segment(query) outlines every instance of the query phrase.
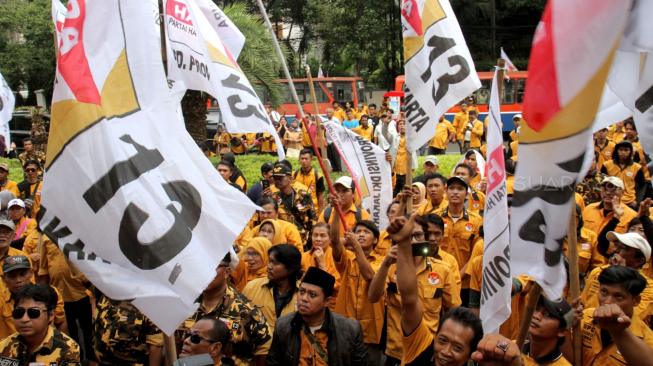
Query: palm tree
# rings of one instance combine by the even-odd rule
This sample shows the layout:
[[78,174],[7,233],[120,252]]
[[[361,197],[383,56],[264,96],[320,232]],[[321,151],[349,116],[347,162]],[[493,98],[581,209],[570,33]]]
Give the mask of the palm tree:
[[[269,99],[273,105],[277,105],[281,99],[282,93],[282,87],[277,81],[281,67],[280,62],[275,55],[275,51],[270,40],[270,35],[259,16],[249,13],[245,4],[239,2],[226,6],[223,10],[227,15],[246,37],[246,42],[238,60],[239,65],[252,84],[256,86],[270,97]],[[195,91],[188,91],[182,101],[182,109],[187,130],[199,144],[206,139],[206,129],[207,101],[208,95]]]

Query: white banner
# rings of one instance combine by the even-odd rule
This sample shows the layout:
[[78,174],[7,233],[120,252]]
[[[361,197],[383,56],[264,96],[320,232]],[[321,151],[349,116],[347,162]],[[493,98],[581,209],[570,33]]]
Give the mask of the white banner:
[[165,0],[165,24],[168,61],[168,78],[175,84],[182,83],[185,88],[204,91],[217,98],[223,121],[228,132],[248,133],[267,132],[275,138],[279,159],[285,158],[282,143],[261,102],[250,83],[238,65],[235,57],[225,45],[222,39],[194,0]]
[[341,152],[340,156],[347,159],[347,164],[354,180],[358,184],[362,198],[362,206],[371,214],[371,218],[380,230],[384,230],[389,224],[386,211],[393,198],[391,170],[391,166],[385,157],[385,152],[378,146],[339,124],[330,121],[323,123],[327,134],[331,139],[336,147]]
[[99,1],[71,0],[63,31],[76,37],[63,37],[59,52],[48,147],[47,168],[43,188],[40,226],[102,292],[113,299],[136,299],[132,302],[165,332],[170,335],[182,321],[194,311],[193,302],[215,276],[215,269],[256,208],[245,195],[222,180],[178,120],[162,66],[159,31],[155,15],[158,10],[157,0],[107,0]]
[[11,89],[2,75],[0,73],[0,136],[4,137],[4,142],[6,147],[6,151],[9,151],[11,143],[11,139],[9,122],[11,121],[15,105],[15,97]]
[[484,234],[483,275],[481,294],[480,316],[485,333],[497,333],[501,324],[511,315],[511,299],[512,279],[510,267],[509,224],[506,183],[506,177],[499,95],[497,81],[497,72],[495,71],[491,90],[489,106],[489,124],[487,134],[488,159],[487,164],[487,185],[485,207],[483,220]]
[[501,46],[500,51],[500,58],[501,58],[505,60],[505,65],[506,71],[510,72],[514,72],[519,71],[515,65],[513,63],[505,52],[503,48]]
[[476,72],[474,64],[457,20],[448,0],[402,0],[402,9],[403,39],[405,63],[405,95],[404,102],[407,122],[406,129],[408,151],[415,151],[432,139],[437,121],[449,108],[482,86]]

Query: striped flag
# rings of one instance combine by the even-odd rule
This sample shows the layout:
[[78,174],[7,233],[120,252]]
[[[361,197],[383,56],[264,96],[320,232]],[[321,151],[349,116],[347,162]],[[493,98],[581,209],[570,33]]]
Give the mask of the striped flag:
[[483,282],[482,280],[480,315],[485,333],[497,333],[500,326],[511,315],[511,298],[512,280],[510,268],[509,223],[506,183],[506,177],[500,108],[497,72],[495,72],[491,90],[489,108],[489,123],[487,135],[487,185],[483,228],[484,226]]
[[566,235],[569,222],[570,208],[574,201],[575,184],[583,178],[593,156],[592,152],[586,153],[591,134],[593,120],[598,108],[604,85],[628,17],[631,1],[596,0],[589,2],[581,0],[549,0],[534,36],[524,103],[524,115],[526,123],[522,128],[520,139],[520,162],[516,173],[511,222],[511,256],[513,273],[530,275],[540,284],[549,298],[560,298],[566,283],[566,276],[562,259],[562,242]]
[[500,57],[505,60],[505,62],[506,70],[509,72],[514,72],[519,71],[515,65],[513,63],[505,52],[503,48],[501,46],[500,51]]

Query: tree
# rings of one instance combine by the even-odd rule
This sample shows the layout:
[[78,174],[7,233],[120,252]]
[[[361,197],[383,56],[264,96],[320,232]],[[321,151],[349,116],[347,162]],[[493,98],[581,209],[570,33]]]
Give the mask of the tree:
[[36,105],[34,90],[45,89],[46,101],[51,99],[55,72],[54,33],[50,12],[51,0],[34,0],[30,1],[18,0],[5,0],[0,3],[0,55],[0,70],[12,89],[16,91],[22,86],[28,86],[30,94],[25,104]]

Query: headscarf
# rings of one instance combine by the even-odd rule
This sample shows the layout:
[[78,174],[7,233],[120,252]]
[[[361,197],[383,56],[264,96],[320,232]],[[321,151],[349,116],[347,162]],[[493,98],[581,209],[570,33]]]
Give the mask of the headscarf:
[[259,237],[260,229],[264,224],[268,223],[272,224],[275,233],[273,239],[271,242],[272,246],[288,242],[286,236],[282,228],[276,220],[272,219],[267,219],[262,222],[252,230],[253,237]]
[[[254,237],[244,246],[240,256],[240,261],[237,268],[234,272],[232,276],[235,286],[240,292],[249,281],[267,276],[267,266],[269,261],[268,250],[273,246],[268,239],[264,237]],[[263,264],[262,267],[255,271],[251,272],[245,259],[246,253],[248,248],[251,248],[257,252],[260,256]]]
[[421,205],[425,202],[426,198],[426,188],[424,184],[420,182],[416,182],[412,184],[412,187],[416,187],[417,188],[419,192],[417,202],[413,202],[413,206],[417,207]]

